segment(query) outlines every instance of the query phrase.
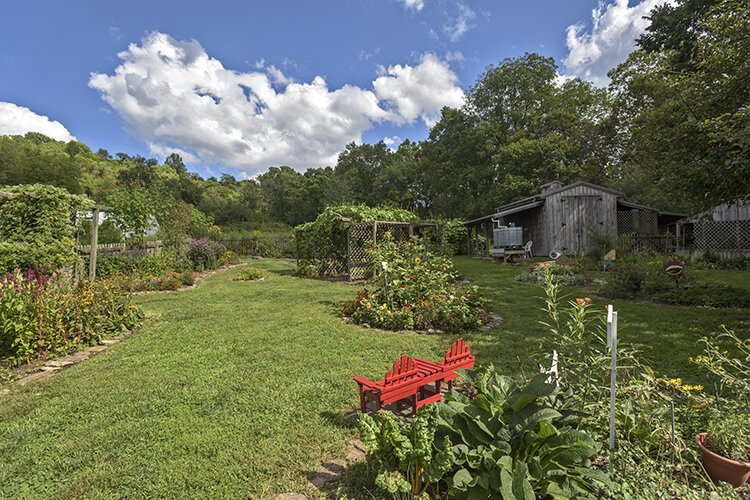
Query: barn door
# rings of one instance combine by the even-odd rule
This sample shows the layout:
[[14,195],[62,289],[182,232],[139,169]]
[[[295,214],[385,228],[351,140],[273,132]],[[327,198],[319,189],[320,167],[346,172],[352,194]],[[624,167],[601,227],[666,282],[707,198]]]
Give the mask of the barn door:
[[562,235],[563,250],[566,254],[571,255],[589,251],[591,243],[591,233],[595,231],[602,232],[604,212],[603,197],[596,195],[575,195],[573,196],[565,196],[563,200]]

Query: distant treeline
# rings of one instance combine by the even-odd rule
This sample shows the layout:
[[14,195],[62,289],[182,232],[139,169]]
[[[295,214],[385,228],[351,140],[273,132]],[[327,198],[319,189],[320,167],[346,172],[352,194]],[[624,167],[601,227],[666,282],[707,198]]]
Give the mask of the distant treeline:
[[671,210],[695,211],[723,201],[746,197],[750,192],[750,67],[750,6],[741,0],[682,0],[657,7],[651,14],[651,25],[627,60],[610,73],[612,84],[605,90],[578,79],[562,80],[552,59],[531,53],[488,67],[468,91],[463,109],[445,108],[426,140],[418,143],[406,141],[393,151],[383,143],[346,146],[335,165],[298,172],[288,166],[273,167],[253,180],[238,180],[229,175],[205,179],[188,171],[179,155],[170,155],[162,165],[152,159],[101,150],[94,152],[82,142],[61,143],[36,133],[0,138],[0,184],[50,183],[104,202],[121,200],[139,191],[141,208],[148,208],[148,196],[187,203],[222,227],[252,228],[269,222],[296,225],[314,219],[327,205],[345,203],[384,204],[411,210],[425,217],[466,218],[487,214],[497,206],[536,193],[541,184],[556,179],[565,182],[585,180],[622,190],[634,201]]

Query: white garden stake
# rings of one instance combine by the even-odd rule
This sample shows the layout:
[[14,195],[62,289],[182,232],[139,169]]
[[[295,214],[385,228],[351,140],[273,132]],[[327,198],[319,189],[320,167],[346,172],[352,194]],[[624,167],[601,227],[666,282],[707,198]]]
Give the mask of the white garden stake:
[[610,419],[609,448],[614,450],[615,444],[615,406],[616,384],[617,347],[617,312],[614,311],[612,305],[608,305],[607,310],[607,345],[611,352],[611,371],[610,394]]

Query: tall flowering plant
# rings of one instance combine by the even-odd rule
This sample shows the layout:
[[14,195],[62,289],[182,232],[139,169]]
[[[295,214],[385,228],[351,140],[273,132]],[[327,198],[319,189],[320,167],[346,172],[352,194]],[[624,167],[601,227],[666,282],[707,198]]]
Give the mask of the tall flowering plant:
[[387,235],[370,254],[374,266],[381,269],[384,262],[386,270],[379,273],[373,278],[367,288],[360,290],[356,298],[344,306],[342,313],[357,323],[364,323],[388,329],[438,329],[446,331],[456,331],[476,328],[482,324],[483,302],[476,287],[459,284],[457,274],[450,259],[433,253],[418,239],[399,243]]
[[140,310],[131,303],[126,282],[120,276],[94,282],[74,282],[66,273],[57,271],[50,274],[41,269],[30,269],[24,272],[17,270],[0,279],[0,357],[7,357],[16,363],[45,359],[50,355],[60,354],[74,349],[78,346],[92,343],[126,329],[137,327],[141,317]]
[[189,241],[186,255],[192,266],[194,271],[202,271],[206,269],[215,269],[221,265],[221,259],[226,251],[226,247],[222,244],[207,238],[195,239]]

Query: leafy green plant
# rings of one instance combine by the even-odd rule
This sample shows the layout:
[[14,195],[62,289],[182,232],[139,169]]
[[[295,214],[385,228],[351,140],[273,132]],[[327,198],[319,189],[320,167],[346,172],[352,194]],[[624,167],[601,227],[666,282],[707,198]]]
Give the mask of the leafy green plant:
[[384,261],[387,266],[387,274],[382,273],[371,280],[370,287],[360,290],[355,299],[343,307],[342,314],[357,323],[396,330],[403,329],[439,329],[445,331],[457,331],[476,328],[482,325],[483,302],[476,287],[457,284],[458,276],[449,258],[431,253],[424,242],[416,238],[406,242],[396,242],[387,234],[371,254],[372,265],[380,267]]
[[74,219],[77,212],[88,209],[93,205],[93,201],[84,196],[71,194],[64,189],[42,184],[5,186],[0,189],[0,272],[11,272],[15,269],[28,269],[38,267],[53,270],[74,265],[79,259],[73,248]]
[[436,485],[451,468],[453,461],[453,449],[450,439],[444,438],[440,446],[435,446],[435,435],[437,427],[437,405],[428,405],[420,409],[410,425],[404,424],[390,411],[380,411],[376,417],[360,413],[359,420],[360,438],[368,450],[367,458],[377,472],[375,483],[378,488],[392,494],[395,498],[429,498],[428,489],[432,485]]
[[519,386],[512,379],[498,375],[491,365],[475,371],[472,376],[476,397],[472,400],[461,394],[449,395],[445,404],[439,406],[438,434],[454,443],[455,464],[450,481],[451,493],[460,498],[495,498],[516,499],[589,497],[594,498],[604,492],[611,483],[605,473],[591,467],[591,459],[598,453],[600,446],[590,434],[580,429],[581,413],[571,406],[569,394],[562,393],[554,382],[547,382],[548,374],[537,374],[524,386]]
[[266,271],[255,267],[249,266],[245,266],[237,272],[233,278],[234,281],[253,281],[263,279],[267,277],[268,275]]
[[733,408],[726,408],[722,411],[716,411],[710,420],[706,429],[708,434],[707,441],[708,448],[720,455],[738,461],[750,462],[750,413],[746,406],[741,407],[735,404]]

